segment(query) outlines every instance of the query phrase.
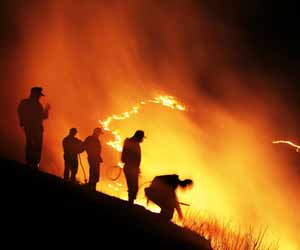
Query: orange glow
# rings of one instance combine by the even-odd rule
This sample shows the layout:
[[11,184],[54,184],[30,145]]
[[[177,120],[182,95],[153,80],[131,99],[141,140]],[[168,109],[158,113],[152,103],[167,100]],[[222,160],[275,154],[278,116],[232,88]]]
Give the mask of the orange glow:
[[[114,182],[105,173],[119,162],[123,140],[139,129],[145,130],[146,138],[141,145],[142,153],[140,184],[137,203],[145,205],[143,189],[155,175],[175,173],[182,178],[191,178],[195,182],[193,189],[186,192],[178,191],[180,201],[191,205],[182,207],[184,214],[189,211],[207,213],[223,221],[232,221],[246,229],[249,224],[255,228],[268,226],[270,241],[280,239],[280,250],[291,250],[300,249],[299,235],[300,221],[300,192],[299,177],[285,159],[279,157],[271,142],[276,132],[271,125],[271,116],[280,106],[269,92],[265,93],[265,98],[258,99],[256,91],[249,88],[254,80],[258,82],[274,81],[260,73],[235,72],[235,65],[230,64],[231,55],[243,56],[236,51],[242,45],[236,33],[224,24],[210,18],[205,11],[195,13],[194,8],[184,1],[179,1],[171,8],[160,1],[70,1],[62,0],[45,3],[46,16],[42,15],[39,8],[26,9],[20,15],[20,32],[25,36],[18,49],[23,71],[17,73],[21,84],[15,103],[26,95],[32,84],[42,85],[46,96],[41,100],[51,104],[49,119],[45,122],[44,145],[41,166],[47,172],[62,176],[64,167],[61,141],[72,126],[78,128],[78,137],[82,139],[91,134],[94,128],[101,124],[106,132],[100,138],[103,148],[103,162],[97,190],[127,200],[127,188],[124,174]],[[88,165],[85,152],[82,158],[83,167],[88,176]],[[84,175],[79,166],[78,179],[83,183]],[[268,96],[272,97],[272,106],[266,102]],[[215,89],[219,90],[215,95],[207,93]],[[203,82],[213,89],[207,91]],[[153,206],[153,211],[159,211]]]
[[[115,129],[110,128],[110,125],[113,120],[123,120],[128,119],[130,118],[132,114],[138,114],[138,113],[140,109],[141,105],[146,105],[144,104],[151,103],[160,104],[167,107],[172,109],[176,109],[180,111],[186,111],[186,109],[184,105],[178,103],[174,97],[165,95],[164,96],[160,95],[160,96],[155,97],[146,101],[141,101],[130,109],[130,110],[118,115],[114,114],[110,116],[103,121],[99,120],[99,122],[102,126],[105,131],[110,131],[113,135],[115,139],[113,141],[111,140],[106,143],[106,144],[110,146],[117,151],[120,152],[122,151],[122,144],[123,140],[118,130],[113,130]],[[122,184],[116,182],[116,186],[110,183],[108,185],[109,188],[114,190],[115,191],[119,191],[120,187],[122,187]],[[125,167],[123,163],[119,161],[115,166],[117,166],[121,168]],[[148,206],[151,211],[157,211],[157,208],[153,209],[152,210],[153,205],[149,205],[151,206]],[[145,203],[141,202],[143,203],[138,203],[144,205],[145,205]]]
[[[114,135],[115,139],[114,141],[109,141],[108,140],[107,145],[109,145],[119,152],[123,151],[122,150],[122,138],[117,130],[113,130],[109,127],[111,122],[114,120],[124,120],[130,118],[132,114],[136,114],[139,112],[141,105],[145,105],[147,103],[151,103],[160,104],[164,106],[168,107],[172,109],[176,109],[181,111],[185,111],[186,109],[183,105],[178,103],[173,96],[169,96],[165,95],[165,96],[160,95],[160,96],[155,97],[146,101],[141,101],[136,105],[131,108],[131,110],[125,112],[119,115],[115,115],[110,116],[103,121],[99,120],[99,122],[102,126],[104,130],[109,131]],[[119,166],[122,163],[118,163]]]

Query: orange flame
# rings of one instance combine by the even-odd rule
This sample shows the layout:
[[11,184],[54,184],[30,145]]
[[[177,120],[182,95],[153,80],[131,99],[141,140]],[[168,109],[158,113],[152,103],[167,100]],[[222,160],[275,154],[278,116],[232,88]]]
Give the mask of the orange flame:
[[299,152],[300,146],[296,144],[292,143],[294,142],[282,140],[277,140],[279,141],[274,141],[271,143],[276,144],[283,143],[284,144],[288,144],[294,147],[295,149],[296,147],[297,152]]
[[[133,106],[130,110],[117,115],[115,114],[110,116],[103,121],[98,119],[98,121],[102,126],[105,131],[111,132],[114,137],[114,140],[108,141],[106,144],[110,146],[117,151],[120,152],[122,151],[122,138],[118,130],[114,129],[110,127],[112,120],[122,120],[129,119],[133,115],[138,113],[140,109],[141,105],[145,105],[148,103],[160,104],[169,108],[174,109],[172,110],[187,111],[184,105],[178,103],[173,96],[164,95],[164,96],[160,95],[160,96],[155,97],[146,101],[140,101],[137,105]],[[114,192],[118,192],[122,188],[122,184],[116,181],[115,185],[108,183],[107,187]],[[161,210],[157,206],[149,205],[148,208],[153,212],[158,212]],[[118,162],[115,166],[121,169],[125,166],[122,162]],[[137,204],[144,205],[142,201],[137,201]]]
[[[140,106],[149,103],[161,104],[162,105],[175,110],[176,109],[180,111],[185,111],[186,109],[184,105],[178,103],[174,97],[173,96],[163,95],[165,96],[160,95],[160,96],[155,97],[146,101],[140,101],[137,105],[133,106],[130,110],[122,113],[118,115],[114,114],[115,115],[110,116],[106,119],[104,121],[98,120],[99,122],[102,126],[105,131],[109,131],[113,134],[114,138],[114,140],[112,141],[108,141],[107,144],[119,152],[123,151],[122,150],[122,138],[118,130],[110,128],[110,125],[113,120],[123,120],[127,119],[131,117],[131,115],[136,114],[139,112]],[[122,167],[122,163],[118,163],[118,166]]]

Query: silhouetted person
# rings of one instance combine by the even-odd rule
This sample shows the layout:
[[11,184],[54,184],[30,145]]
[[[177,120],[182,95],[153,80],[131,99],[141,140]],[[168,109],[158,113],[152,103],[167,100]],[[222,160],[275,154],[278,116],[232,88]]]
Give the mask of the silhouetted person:
[[144,136],[144,131],[138,130],[137,130],[133,136],[125,139],[121,156],[121,161],[126,164],[124,164],[124,172],[127,184],[128,190],[128,199],[129,203],[133,204],[136,198],[138,190],[138,178],[140,173],[141,153],[140,143],[143,142]]
[[48,112],[51,106],[47,105],[44,109],[39,101],[41,96],[45,96],[42,92],[42,87],[32,87],[29,98],[22,100],[19,105],[17,110],[19,118],[20,126],[24,128],[26,139],[25,153],[26,163],[35,169],[38,169],[41,158],[42,147],[43,137],[43,120],[48,119]]
[[64,172],[64,179],[67,180],[71,180],[72,182],[76,182],[76,176],[78,169],[78,154],[84,151],[83,145],[83,141],[82,141],[74,136],[78,133],[76,128],[71,128],[68,135],[64,138],[62,142],[64,154],[64,161],[65,165]]
[[177,174],[172,175],[166,175],[156,176],[152,181],[150,186],[145,189],[145,194],[148,200],[150,200],[161,208],[160,214],[162,218],[168,221],[172,219],[175,208],[181,221],[183,217],[180,205],[176,193],[176,189],[179,187],[184,189],[193,185],[193,181],[190,179],[180,180]]
[[87,137],[84,142],[84,147],[88,155],[89,171],[89,180],[88,185],[92,190],[96,190],[96,185],[99,180],[100,176],[100,165],[103,161],[101,155],[101,143],[99,139],[99,137],[102,132],[101,128],[95,128],[92,135]]

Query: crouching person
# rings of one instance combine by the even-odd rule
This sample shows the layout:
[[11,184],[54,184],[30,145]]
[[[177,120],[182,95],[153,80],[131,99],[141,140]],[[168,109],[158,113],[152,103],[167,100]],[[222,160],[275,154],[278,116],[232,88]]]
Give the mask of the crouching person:
[[180,180],[178,175],[174,174],[172,175],[166,175],[156,176],[152,181],[150,186],[145,189],[145,193],[147,200],[152,202],[159,206],[161,210],[160,214],[162,218],[168,221],[172,220],[175,208],[181,221],[183,218],[182,211],[176,193],[177,188],[185,189],[193,185],[193,181],[190,179]]

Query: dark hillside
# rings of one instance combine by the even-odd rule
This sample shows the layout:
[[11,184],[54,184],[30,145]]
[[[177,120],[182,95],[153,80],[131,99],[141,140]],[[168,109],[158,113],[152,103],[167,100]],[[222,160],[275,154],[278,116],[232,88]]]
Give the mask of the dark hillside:
[[14,244],[20,244],[24,249],[33,246],[37,246],[43,249],[53,245],[58,247],[64,244],[69,248],[78,246],[78,244],[91,245],[96,248],[108,247],[114,249],[125,248],[177,249],[209,249],[208,242],[192,232],[171,223],[164,223],[153,213],[138,205],[130,206],[126,201],[97,192],[92,193],[83,186],[68,183],[58,177],[42,172],[36,172],[26,166],[15,161],[0,159],[1,179],[1,237],[12,249]]

